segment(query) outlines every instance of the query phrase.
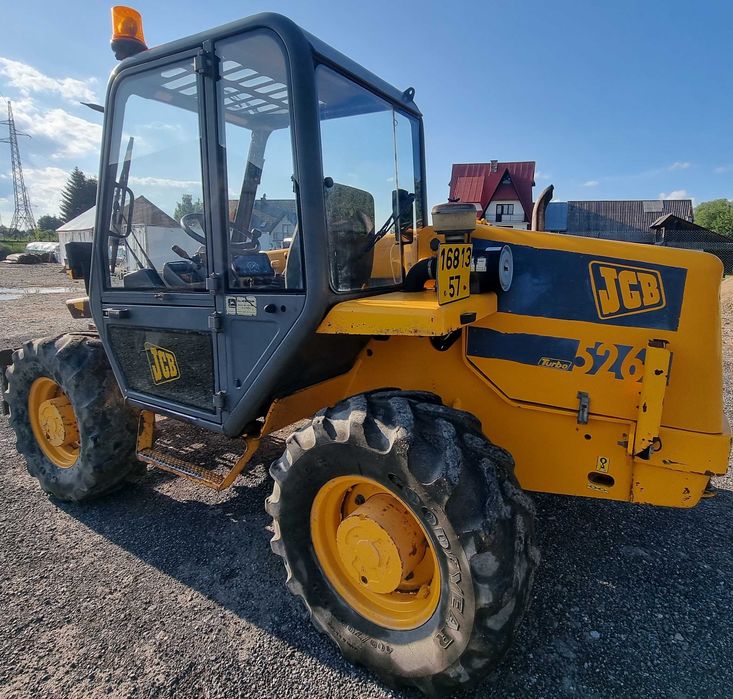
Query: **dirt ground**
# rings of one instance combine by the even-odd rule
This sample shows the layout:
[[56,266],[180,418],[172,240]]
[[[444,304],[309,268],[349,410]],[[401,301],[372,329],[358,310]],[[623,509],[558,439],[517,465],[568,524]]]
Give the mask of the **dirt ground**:
[[[83,282],[70,279],[58,264],[20,265],[0,262],[0,349],[14,348],[27,339],[61,333],[69,329],[87,329],[88,321],[72,319],[64,305],[66,299],[86,295]],[[20,298],[4,299],[20,295]]]
[[[385,688],[367,673],[344,662],[333,645],[309,626],[284,586],[284,569],[269,548],[269,522],[262,505],[271,488],[266,466],[283,448],[284,433],[266,439],[250,471],[229,491],[218,494],[155,471],[117,495],[81,506],[55,502],[42,493],[14,449],[14,435],[0,418],[0,697],[417,697]],[[493,681],[478,688],[475,697],[733,697],[733,628],[731,584],[733,577],[733,478],[718,478],[719,495],[689,511],[536,495],[542,563],[537,576],[531,613]],[[0,264],[0,288],[65,287],[73,291],[26,295],[0,303],[0,350],[29,338],[86,326],[69,318],[61,301],[84,290],[59,272],[57,266],[15,267]],[[730,418],[733,395],[733,282],[725,282],[723,297],[726,407]],[[165,435],[170,445],[195,443],[205,454],[218,440],[177,425]]]

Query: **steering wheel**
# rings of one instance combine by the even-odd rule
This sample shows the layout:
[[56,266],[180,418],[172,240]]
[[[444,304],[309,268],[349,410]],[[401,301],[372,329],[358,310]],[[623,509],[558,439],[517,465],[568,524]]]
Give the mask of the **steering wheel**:
[[202,245],[206,245],[206,241],[205,237],[191,228],[191,223],[196,222],[201,230],[204,231],[204,213],[196,212],[186,214],[180,219],[179,224],[187,235]]

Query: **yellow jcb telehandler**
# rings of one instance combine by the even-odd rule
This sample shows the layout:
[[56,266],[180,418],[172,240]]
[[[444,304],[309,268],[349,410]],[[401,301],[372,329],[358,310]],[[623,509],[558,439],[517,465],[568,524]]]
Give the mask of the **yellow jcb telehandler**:
[[[73,316],[93,318],[93,331],[30,341],[8,356],[4,397],[20,451],[43,489],[59,499],[81,501],[113,490],[143,461],[214,489],[228,488],[250,460],[263,436],[307,418],[270,469],[275,485],[265,505],[273,520],[272,550],[284,560],[289,590],[302,599],[314,624],[350,657],[392,684],[409,684],[433,695],[471,686],[497,666],[524,616],[538,559],[530,490],[675,507],[693,507],[727,465],[731,436],[723,413],[719,292],[722,268],[717,258],[697,252],[495,227],[477,222],[475,207],[458,201],[435,207],[428,226],[423,125],[412,89],[398,90],[282,17],[265,13],[147,50],[139,13],[119,6],[113,10],[113,48],[122,61],[110,77],[105,106],[94,243],[67,245],[68,266],[87,283],[89,297],[68,303]],[[243,456],[228,474],[184,461],[155,446],[156,415],[197,425],[241,441]]]

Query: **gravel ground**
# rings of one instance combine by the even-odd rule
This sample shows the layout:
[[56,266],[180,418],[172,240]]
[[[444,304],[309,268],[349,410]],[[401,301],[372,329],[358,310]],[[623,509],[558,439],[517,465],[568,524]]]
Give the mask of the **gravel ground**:
[[[366,673],[343,662],[334,647],[305,622],[293,598],[285,591],[283,566],[269,551],[270,532],[262,504],[270,489],[267,465],[284,448],[282,432],[265,440],[251,470],[228,492],[215,493],[158,472],[149,472],[143,481],[112,497],[82,506],[54,502],[43,495],[14,450],[14,438],[4,419],[0,423],[0,697],[416,697],[385,688]],[[733,627],[730,582],[733,577],[733,478],[719,478],[720,495],[687,512],[544,495],[536,496],[543,561],[537,576],[532,611],[492,684],[484,684],[473,696],[530,697],[729,697],[733,695]],[[0,266],[0,287],[58,286],[75,287],[73,293],[28,296],[0,304],[1,347],[74,326],[60,301],[78,294],[79,285],[59,275],[57,266],[21,267]],[[183,426],[168,424],[164,436],[170,444],[192,444],[202,459],[221,439]],[[728,412],[733,398],[733,283],[726,284],[724,332]]]
[[[88,321],[72,319],[63,302],[69,298],[85,296],[84,282],[70,279],[58,264],[18,265],[0,262],[0,349],[18,347],[24,340],[62,333],[68,330],[87,330]],[[21,296],[11,300],[4,300],[7,296]]]

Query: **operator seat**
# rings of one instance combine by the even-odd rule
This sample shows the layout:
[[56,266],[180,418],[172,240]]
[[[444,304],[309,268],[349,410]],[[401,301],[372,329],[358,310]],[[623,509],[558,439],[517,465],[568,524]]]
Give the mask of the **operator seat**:
[[[371,276],[374,257],[373,247],[364,249],[369,236],[374,234],[374,201],[372,195],[368,192],[334,182],[326,197],[329,229],[327,233],[331,280],[333,288],[340,291],[349,291],[364,288],[368,283]],[[303,287],[302,247],[300,227],[296,224],[284,271],[285,289],[297,289]]]

